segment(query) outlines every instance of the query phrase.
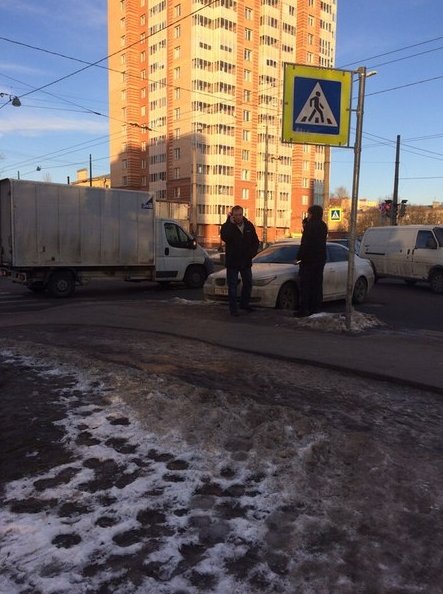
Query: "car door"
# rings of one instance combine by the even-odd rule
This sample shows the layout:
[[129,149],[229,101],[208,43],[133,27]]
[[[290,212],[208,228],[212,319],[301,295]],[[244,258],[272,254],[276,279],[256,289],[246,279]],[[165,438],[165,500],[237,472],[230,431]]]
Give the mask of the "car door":
[[410,277],[417,279],[428,279],[430,269],[435,265],[439,263],[439,255],[438,244],[433,232],[430,230],[418,230],[416,241],[411,257],[411,272]]
[[346,294],[347,281],[348,261],[349,250],[340,244],[327,244],[327,259],[324,270],[323,279],[323,296],[324,300],[329,300],[343,298]]
[[195,243],[191,237],[177,224],[171,221],[163,221],[159,223],[159,228],[156,244],[156,280],[182,280],[187,266],[192,259],[195,249]]

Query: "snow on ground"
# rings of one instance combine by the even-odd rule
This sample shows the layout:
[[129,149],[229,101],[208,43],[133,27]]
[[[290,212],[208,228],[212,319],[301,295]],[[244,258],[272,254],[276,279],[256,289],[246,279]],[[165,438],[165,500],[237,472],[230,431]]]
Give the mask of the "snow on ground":
[[[438,397],[326,371],[238,353],[189,341],[131,333],[79,329],[70,339],[77,350],[25,344],[0,350],[1,369],[31,373],[43,382],[60,382],[59,399],[65,413],[53,425],[64,435],[57,444],[66,457],[42,472],[32,471],[6,485],[0,514],[1,546],[0,592],[11,594],[198,594],[271,594],[436,593],[441,592],[443,538],[441,528],[442,500],[441,443],[442,409]],[[39,461],[38,440],[26,456]],[[48,334],[49,345],[64,337]],[[46,398],[35,389],[29,398]]]

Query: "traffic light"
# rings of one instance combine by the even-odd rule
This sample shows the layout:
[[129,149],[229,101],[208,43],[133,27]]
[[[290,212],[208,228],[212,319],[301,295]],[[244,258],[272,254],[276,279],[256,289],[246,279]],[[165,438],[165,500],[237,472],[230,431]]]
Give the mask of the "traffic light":
[[405,216],[406,212],[406,205],[408,201],[409,200],[402,200],[400,205],[399,207],[399,211],[398,216],[401,217]]
[[380,204],[380,209],[382,216],[390,217],[391,215],[392,204],[393,200],[386,200]]

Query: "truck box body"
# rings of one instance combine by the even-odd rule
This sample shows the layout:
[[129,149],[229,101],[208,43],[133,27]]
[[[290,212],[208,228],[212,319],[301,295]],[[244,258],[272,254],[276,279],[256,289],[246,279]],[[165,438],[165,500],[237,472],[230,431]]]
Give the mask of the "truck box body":
[[1,243],[0,264],[15,267],[41,266],[66,267],[130,266],[139,265],[154,266],[155,251],[154,242],[154,208],[145,208],[148,196],[146,192],[119,190],[106,190],[99,188],[5,179],[0,181],[0,235]]

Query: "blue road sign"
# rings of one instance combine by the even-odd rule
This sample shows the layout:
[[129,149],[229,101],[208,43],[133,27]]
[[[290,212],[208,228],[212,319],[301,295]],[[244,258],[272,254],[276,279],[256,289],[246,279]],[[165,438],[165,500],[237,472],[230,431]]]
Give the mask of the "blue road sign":
[[341,93],[342,86],[340,82],[331,80],[317,80],[299,76],[295,76],[294,81],[293,131],[298,132],[308,132],[335,135],[339,133],[340,127]]

